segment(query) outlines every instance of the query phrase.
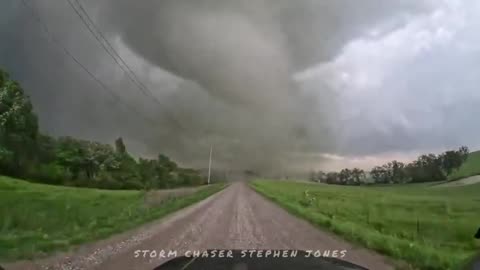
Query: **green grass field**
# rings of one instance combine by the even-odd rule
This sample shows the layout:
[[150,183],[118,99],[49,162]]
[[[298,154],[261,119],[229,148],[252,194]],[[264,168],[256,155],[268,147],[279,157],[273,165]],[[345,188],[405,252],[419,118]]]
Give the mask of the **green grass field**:
[[385,187],[352,187],[277,181],[258,180],[250,183],[253,188],[285,208],[294,214],[344,237],[351,241],[410,264],[415,269],[456,269],[468,258],[480,249],[473,236],[480,224],[480,184],[460,187],[444,188],[433,188],[425,184],[406,185]]
[[224,185],[218,184],[202,188],[192,194],[178,197],[170,197],[154,207],[144,203],[145,192],[136,191],[114,191],[53,186],[32,183],[0,176],[0,260],[7,261],[37,257],[59,250],[66,250],[75,245],[107,237],[115,233],[130,229],[141,224],[161,217],[167,214],[201,200],[222,189]]
[[450,175],[449,180],[456,180],[471,176],[478,175],[480,175],[480,151],[471,152],[467,160],[459,169],[459,170]]

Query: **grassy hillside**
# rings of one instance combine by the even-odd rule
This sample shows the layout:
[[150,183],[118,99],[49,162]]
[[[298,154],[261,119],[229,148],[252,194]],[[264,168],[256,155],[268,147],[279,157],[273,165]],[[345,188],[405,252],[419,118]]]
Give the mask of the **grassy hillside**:
[[480,151],[471,152],[467,160],[458,171],[454,172],[449,178],[449,180],[455,180],[475,175],[480,175]]
[[455,269],[467,258],[480,249],[473,236],[480,223],[480,204],[477,197],[480,192],[480,184],[467,186],[435,189],[422,185],[404,185],[396,187],[355,187],[297,183],[282,181],[255,181],[250,184],[258,191],[293,213],[308,220],[313,223],[341,235],[347,239],[395,258],[403,260],[420,269]]
[[114,233],[132,228],[140,224],[160,217],[205,198],[223,188],[220,184],[201,188],[193,194],[172,196],[154,205],[145,203],[145,193],[138,191],[114,191],[53,186],[32,183],[0,176],[0,260],[10,260],[31,258],[57,250],[64,250],[74,245],[106,237]]

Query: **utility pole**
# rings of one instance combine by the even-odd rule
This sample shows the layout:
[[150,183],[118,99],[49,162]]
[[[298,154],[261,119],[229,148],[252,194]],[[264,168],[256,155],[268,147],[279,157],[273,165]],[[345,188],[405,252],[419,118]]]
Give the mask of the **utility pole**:
[[210,182],[211,174],[211,169],[212,157],[213,145],[211,145],[210,150],[209,161],[208,174],[208,178],[207,183],[209,186]]

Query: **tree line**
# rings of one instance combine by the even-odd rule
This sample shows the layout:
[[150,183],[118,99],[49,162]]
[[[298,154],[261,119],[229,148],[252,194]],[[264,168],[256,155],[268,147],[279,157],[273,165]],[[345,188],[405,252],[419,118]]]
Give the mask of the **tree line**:
[[456,150],[449,150],[437,155],[435,154],[427,154],[421,155],[414,161],[407,164],[395,160],[380,166],[376,166],[368,172],[357,168],[351,169],[344,169],[339,172],[330,172],[326,173],[322,171],[313,171],[310,175],[310,181],[319,182],[330,184],[350,185],[373,184],[391,184],[412,183],[431,182],[447,180],[450,175],[461,167],[463,163],[467,160],[469,153],[468,147],[463,146]]
[[38,116],[34,113],[32,104],[19,83],[9,78],[8,74],[0,69],[0,174],[49,184],[112,189],[143,189],[166,188],[203,184],[207,181],[198,171],[180,167],[166,156],[161,154],[155,159],[134,158],[128,152],[122,138],[116,140],[114,146],[93,141],[82,140],[71,137],[65,137],[55,138],[39,132]]

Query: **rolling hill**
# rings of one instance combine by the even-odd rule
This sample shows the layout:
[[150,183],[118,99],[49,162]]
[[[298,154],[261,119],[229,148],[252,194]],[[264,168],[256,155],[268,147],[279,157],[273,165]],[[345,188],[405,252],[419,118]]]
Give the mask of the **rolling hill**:
[[471,152],[467,160],[462,166],[459,170],[455,171],[449,178],[450,181],[456,180],[472,176],[479,175],[480,175],[480,151]]

